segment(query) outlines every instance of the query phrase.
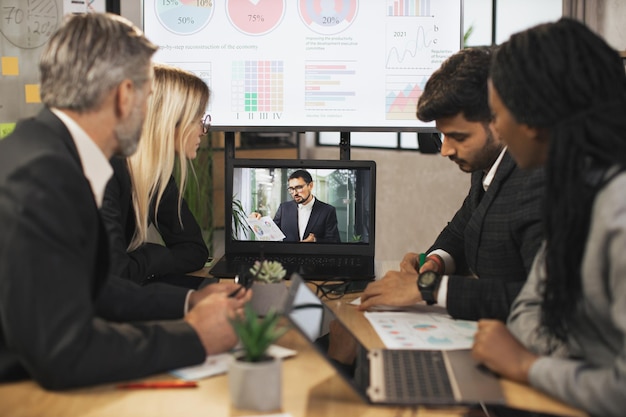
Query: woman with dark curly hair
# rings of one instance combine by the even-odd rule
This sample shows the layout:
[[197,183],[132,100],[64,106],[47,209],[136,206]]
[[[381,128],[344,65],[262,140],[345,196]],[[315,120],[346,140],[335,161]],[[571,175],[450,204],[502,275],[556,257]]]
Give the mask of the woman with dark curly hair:
[[564,18],[555,23],[544,24],[514,35],[498,49],[490,67],[489,97],[496,129],[520,167],[527,168],[546,165],[545,241],[536,258],[526,285],[514,303],[506,326],[498,321],[480,321],[473,349],[475,358],[503,376],[529,384],[594,416],[623,416],[626,405],[626,80],[622,58],[605,41],[579,22]]

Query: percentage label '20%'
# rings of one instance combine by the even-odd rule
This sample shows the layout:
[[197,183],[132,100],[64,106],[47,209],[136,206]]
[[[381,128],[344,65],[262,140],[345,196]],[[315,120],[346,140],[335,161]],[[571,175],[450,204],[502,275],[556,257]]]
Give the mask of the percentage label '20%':
[[264,22],[264,18],[263,15],[253,14],[249,14],[248,17],[249,22]]
[[194,24],[195,22],[193,18],[194,17],[178,17],[178,24],[184,25],[185,24]]

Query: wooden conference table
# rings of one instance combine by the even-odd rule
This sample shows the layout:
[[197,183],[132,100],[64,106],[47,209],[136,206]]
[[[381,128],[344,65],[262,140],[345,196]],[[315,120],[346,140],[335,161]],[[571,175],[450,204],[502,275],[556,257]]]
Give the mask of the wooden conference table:
[[[248,410],[238,410],[231,407],[226,374],[200,380],[198,388],[143,390],[122,390],[111,384],[62,392],[48,392],[31,381],[6,384],[0,384],[0,417],[127,417],[160,417],[181,416],[190,417],[247,416],[263,414]],[[315,352],[299,334],[292,330],[279,340],[277,344],[296,350],[298,355],[283,361],[283,396],[281,412],[296,417],[336,416],[341,417],[429,417],[463,416],[468,409],[461,407],[436,408],[371,406],[365,403],[335,374],[333,369]],[[531,388],[506,380],[501,381],[509,406],[570,416],[587,415],[546,396]],[[362,313],[349,303],[356,295],[347,295],[341,299],[328,302],[344,322],[356,331],[358,337],[369,347],[382,347],[383,343]],[[162,374],[143,380],[173,379],[172,375]]]

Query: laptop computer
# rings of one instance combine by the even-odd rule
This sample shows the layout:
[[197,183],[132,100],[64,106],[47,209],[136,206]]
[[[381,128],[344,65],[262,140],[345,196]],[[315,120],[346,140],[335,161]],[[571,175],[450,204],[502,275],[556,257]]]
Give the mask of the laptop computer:
[[[296,272],[305,279],[328,280],[368,281],[374,279],[376,178],[376,166],[374,161],[352,160],[253,159],[227,158],[225,180],[225,253],[210,270],[210,274],[216,277],[234,277],[251,267],[256,259],[279,260],[287,271],[287,277]],[[275,235],[272,223],[281,204],[293,204],[293,198],[288,189],[288,179],[290,174],[299,169],[308,171],[313,180],[312,194],[316,200],[331,205],[336,214],[337,226],[334,240],[319,239],[315,242],[301,242],[295,239]],[[269,228],[262,229],[263,225],[250,225],[249,215],[257,212]],[[297,216],[294,209],[293,229],[297,229]],[[310,225],[315,213],[311,213]],[[283,230],[285,235],[289,234],[287,230]]]
[[295,275],[291,277],[291,286],[282,312],[293,325],[337,371],[340,376],[367,402],[375,404],[400,405],[439,405],[503,404],[505,400],[498,377],[479,366],[473,359],[469,350],[436,351],[432,350],[368,349],[363,345],[347,326],[342,323],[328,306],[320,300],[299,276]]

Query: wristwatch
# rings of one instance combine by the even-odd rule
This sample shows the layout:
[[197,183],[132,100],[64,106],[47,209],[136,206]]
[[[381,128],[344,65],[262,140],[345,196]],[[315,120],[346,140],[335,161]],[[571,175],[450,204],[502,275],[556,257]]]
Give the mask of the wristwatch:
[[428,305],[432,305],[436,303],[435,292],[438,290],[441,279],[440,275],[433,271],[426,271],[418,275],[417,286],[419,291],[420,291],[422,298]]

